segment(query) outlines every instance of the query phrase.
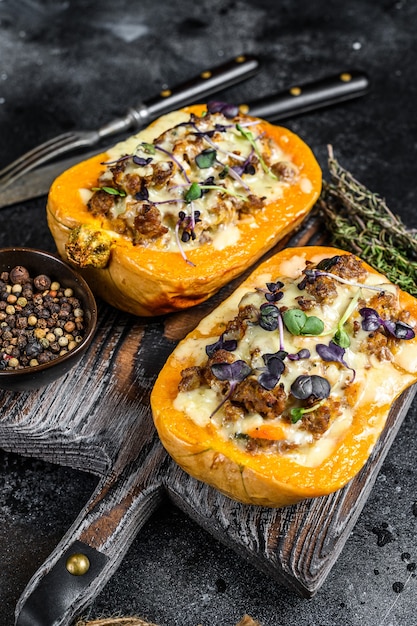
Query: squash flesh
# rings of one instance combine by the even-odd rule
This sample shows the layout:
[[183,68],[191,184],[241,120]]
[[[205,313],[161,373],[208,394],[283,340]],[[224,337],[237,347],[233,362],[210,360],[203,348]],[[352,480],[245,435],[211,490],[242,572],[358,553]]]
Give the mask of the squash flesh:
[[[165,313],[195,305],[205,300],[254,263],[278,241],[294,230],[311,210],[321,190],[321,170],[310,149],[300,138],[286,129],[263,122],[260,128],[290,155],[305,181],[310,181],[307,187],[301,183],[288,185],[284,190],[282,198],[268,204],[254,215],[253,219],[239,222],[239,240],[217,251],[208,243],[189,250],[186,255],[195,266],[185,263],[178,252],[133,244],[129,239],[113,232],[110,223],[102,217],[94,217],[88,210],[79,193],[79,189],[95,187],[102,168],[101,163],[109,159],[109,154],[103,153],[77,165],[62,174],[52,185],[48,199],[47,210],[48,225],[54,238],[60,255],[67,260],[67,245],[71,230],[80,225],[107,232],[112,240],[110,261],[105,268],[80,268],[81,272],[90,283],[96,294],[114,306],[139,315],[151,315]],[[198,113],[204,110],[203,105],[184,109],[189,113]]]
[[[280,276],[295,256],[316,260],[346,252],[332,248],[310,247],[302,249],[286,249],[264,263],[223,303],[178,345],[161,371],[152,393],[151,403],[155,424],[162,443],[177,463],[192,476],[213,486],[228,496],[244,503],[275,507],[286,506],[307,498],[326,495],[339,489],[355,476],[364,465],[384,427],[392,404],[402,391],[417,380],[416,338],[405,342],[391,362],[382,363],[378,369],[371,370],[366,381],[360,379],[347,390],[348,401],[353,404],[353,418],[351,426],[337,437],[330,455],[316,465],[303,464],[287,455],[261,453],[253,455],[238,447],[233,441],[222,438],[212,423],[201,427],[183,411],[175,407],[182,370],[195,364],[198,360],[196,346],[203,342],[208,344],[224,330],[226,323],[245,292],[263,284],[265,276]],[[417,318],[417,300],[408,294],[400,291],[400,305],[409,311],[415,325]],[[364,264],[370,274],[378,274]]]

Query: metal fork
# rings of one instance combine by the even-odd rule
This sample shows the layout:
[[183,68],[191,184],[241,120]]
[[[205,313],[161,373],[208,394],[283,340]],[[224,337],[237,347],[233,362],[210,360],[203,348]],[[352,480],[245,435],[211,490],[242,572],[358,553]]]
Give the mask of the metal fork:
[[259,66],[258,60],[250,55],[241,55],[215,68],[204,71],[194,78],[171,89],[165,89],[155,97],[129,109],[125,116],[111,121],[97,130],[78,131],[64,133],[39,145],[9,164],[0,171],[0,187],[5,187],[34,168],[63,154],[74,150],[93,146],[99,143],[101,139],[109,136],[126,132],[133,128],[141,128],[157,117],[178,107],[195,102],[197,98],[203,97],[247,78],[256,72]]

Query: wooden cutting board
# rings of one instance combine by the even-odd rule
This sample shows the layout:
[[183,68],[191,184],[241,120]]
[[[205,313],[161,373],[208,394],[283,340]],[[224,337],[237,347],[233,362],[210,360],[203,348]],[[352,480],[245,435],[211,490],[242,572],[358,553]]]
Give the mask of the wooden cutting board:
[[[381,465],[417,391],[415,386],[407,390],[393,406],[385,429],[364,469],[343,489],[332,495],[278,510],[239,504],[185,474],[167,455],[160,443],[153,425],[149,402],[150,390],[164,362],[177,343],[211,310],[235,288],[242,278],[230,284],[208,302],[187,311],[163,317],[148,319],[133,317],[99,302],[99,322],[94,343],[78,368],[48,387],[31,393],[0,392],[0,445],[3,449],[93,473],[101,477],[96,490],[71,527],[42,566],[33,576],[17,605],[18,626],[68,625],[95,596],[114,573],[137,533],[165,497],[170,499],[205,529],[259,569],[304,597],[312,597],[322,585],[349,535],[365,503]],[[297,233],[277,247],[326,243],[320,218],[312,216]],[[73,564],[74,553],[89,558],[90,568],[80,576],[68,572],[68,557]]]

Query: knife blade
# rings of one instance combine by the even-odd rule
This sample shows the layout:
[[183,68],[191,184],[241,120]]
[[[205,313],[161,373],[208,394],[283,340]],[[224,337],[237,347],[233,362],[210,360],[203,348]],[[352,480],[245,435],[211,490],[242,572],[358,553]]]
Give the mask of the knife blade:
[[[342,72],[300,85],[296,85],[272,95],[239,105],[241,112],[272,121],[282,120],[286,118],[333,105],[364,95],[369,90],[369,77],[362,71],[353,70]],[[0,209],[9,206],[46,195],[52,183],[59,174],[79,162],[106,150],[102,149],[71,156],[56,162],[31,171],[21,179],[7,187],[0,193]]]

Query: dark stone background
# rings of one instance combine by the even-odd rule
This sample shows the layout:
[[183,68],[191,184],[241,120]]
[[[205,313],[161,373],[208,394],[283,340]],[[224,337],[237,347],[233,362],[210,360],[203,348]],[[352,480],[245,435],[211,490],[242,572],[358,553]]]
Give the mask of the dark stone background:
[[[333,145],[337,159],[367,186],[379,193],[411,229],[417,227],[416,199],[417,5],[410,0],[315,0],[285,1],[261,0],[140,1],[80,0],[0,0],[0,167],[37,143],[68,129],[98,127],[133,104],[242,52],[256,53],[264,62],[258,76],[221,94],[231,102],[247,101],[297,83],[355,67],[368,71],[373,88],[366,97],[322,111],[291,118],[284,123],[310,144],[326,172],[327,143]],[[91,607],[90,617],[137,614],[163,626],[233,626],[245,611],[266,626],[372,626],[403,626],[417,624],[415,564],[417,560],[416,402],[415,401],[380,472],[366,507],[322,589],[311,601],[303,600],[279,586],[220,544],[168,502],[155,514],[139,534],[118,571]],[[96,486],[95,477],[0,451],[0,626],[12,626],[15,604],[26,583],[60,539]],[[44,216],[45,198],[0,210],[0,246],[27,245],[55,250]]]

